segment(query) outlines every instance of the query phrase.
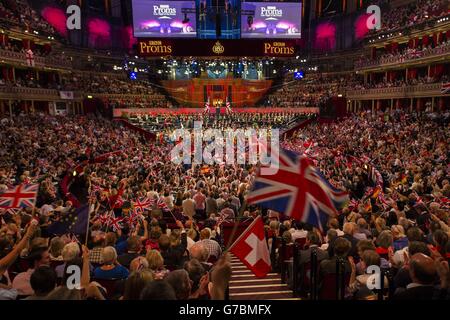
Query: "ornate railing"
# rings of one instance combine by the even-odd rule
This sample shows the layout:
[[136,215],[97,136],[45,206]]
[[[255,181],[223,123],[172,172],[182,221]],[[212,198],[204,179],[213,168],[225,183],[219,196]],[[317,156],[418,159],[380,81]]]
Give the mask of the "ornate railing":
[[[69,61],[57,59],[56,57],[46,57],[34,56],[34,63],[36,67],[50,67],[68,69],[72,69],[72,63]],[[18,63],[22,65],[27,65],[27,61],[25,53],[21,52],[10,51],[6,50],[0,49],[0,58],[9,62]]]
[[355,63],[355,68],[358,70],[369,69],[369,68],[385,66],[395,65],[408,62],[426,60],[426,59],[450,55],[450,46],[446,46],[439,48],[435,48],[414,53],[404,55],[400,55],[392,57],[383,57],[375,60],[358,62]]
[[[2,86],[0,86],[0,96],[2,99],[23,100],[48,100],[53,101],[58,100],[62,100],[59,91],[55,89],[32,88],[26,87]],[[76,92],[74,95],[74,99],[80,99],[82,94]]]
[[442,95],[441,91],[442,83],[434,83],[432,84],[424,84],[412,86],[382,88],[368,89],[347,90],[346,95],[347,99],[359,99],[364,100],[375,99],[398,98],[410,98],[419,97],[438,96]]

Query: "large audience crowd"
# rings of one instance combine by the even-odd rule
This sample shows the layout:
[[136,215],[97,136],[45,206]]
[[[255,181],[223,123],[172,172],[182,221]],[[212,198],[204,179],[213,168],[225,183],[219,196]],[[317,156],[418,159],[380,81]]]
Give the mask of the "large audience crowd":
[[[336,259],[345,259],[347,298],[368,299],[375,295],[366,285],[366,268],[374,264],[393,273],[393,278],[388,281],[395,291],[394,298],[448,298],[449,207],[450,187],[449,180],[448,143],[450,138],[448,113],[432,118],[396,111],[379,115],[361,114],[334,124],[311,124],[282,143],[283,147],[309,156],[332,184],[350,193],[351,201],[337,217],[331,217],[323,230],[253,206],[245,207],[245,197],[249,190],[255,170],[254,166],[178,166],[168,159],[173,143],[150,144],[138,134],[105,120],[84,117],[64,118],[41,115],[25,115],[0,121],[1,144],[0,159],[0,192],[19,183],[41,182],[36,207],[18,211],[2,210],[0,241],[0,298],[8,299],[224,299],[231,272],[228,254],[222,254],[224,246],[219,219],[234,219],[241,213],[247,217],[264,214],[268,238],[279,235],[288,245],[303,239],[304,248],[300,252],[300,271],[307,265],[311,250],[319,250],[319,284],[335,269]],[[51,232],[52,222],[70,217],[75,209],[74,193],[80,202],[88,202],[90,210],[90,228],[86,239]],[[69,266],[80,266],[82,273],[80,291],[68,288]],[[151,203],[133,223],[136,199],[150,199]],[[67,176],[72,177],[68,193],[61,186]],[[76,164],[82,164],[78,175],[71,176]],[[34,216],[38,219],[37,225],[30,223]],[[320,290],[329,290],[324,284]]]
[[396,7],[392,7],[392,4],[385,4],[389,1],[379,1],[379,5],[384,5],[381,14],[381,30],[374,31],[369,34],[372,34],[378,32],[392,32],[419,25],[429,20],[439,17],[444,16],[448,14],[448,2],[445,0],[417,0],[419,1],[414,1],[402,6]]
[[332,97],[336,96],[340,93],[343,92],[348,79],[344,77],[327,77],[325,78],[320,75],[311,75],[303,80],[291,80],[292,75],[288,74],[281,85],[273,88],[274,91],[267,96],[262,102],[261,105],[267,107],[317,107],[326,102]]
[[398,52],[391,52],[382,54],[379,58],[373,59],[367,58],[363,58],[356,62],[356,67],[359,68],[366,66],[376,65],[380,64],[401,63],[412,60],[417,59],[423,58],[432,55],[438,55],[447,53],[450,49],[450,40],[448,40],[440,43],[435,46],[429,45],[421,47],[415,48],[406,48]]
[[14,25],[18,26],[22,28],[24,27],[27,32],[35,31],[53,35],[56,34],[55,29],[44,19],[30,6],[26,0],[5,0],[0,3],[0,19],[6,21],[10,25]]

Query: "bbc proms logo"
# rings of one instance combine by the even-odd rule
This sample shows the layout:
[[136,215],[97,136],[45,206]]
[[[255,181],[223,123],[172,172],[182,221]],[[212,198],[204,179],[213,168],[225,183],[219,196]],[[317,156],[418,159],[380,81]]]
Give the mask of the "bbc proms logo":
[[277,7],[275,6],[268,6],[266,7],[261,7],[261,16],[264,17],[282,17],[283,15],[283,10],[281,9],[277,9]]
[[153,8],[153,15],[158,16],[175,16],[177,15],[176,8],[172,8],[168,5],[154,5]]

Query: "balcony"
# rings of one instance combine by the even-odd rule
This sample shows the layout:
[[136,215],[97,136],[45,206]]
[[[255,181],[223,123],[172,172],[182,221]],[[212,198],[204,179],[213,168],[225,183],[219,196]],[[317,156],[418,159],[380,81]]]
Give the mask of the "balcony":
[[[23,100],[46,101],[63,101],[60,96],[59,91],[54,89],[30,88],[24,87],[0,86],[0,93],[1,99],[8,100]],[[74,98],[76,100],[81,100],[81,95],[77,92]]]
[[407,98],[429,97],[444,96],[441,92],[442,83],[434,83],[432,84],[424,84],[412,86],[396,87],[383,88],[367,89],[351,90],[347,90],[346,95],[347,98],[353,100],[367,100]]
[[[67,69],[72,69],[72,64],[70,61],[60,60],[55,57],[44,57],[34,56],[35,68],[44,68]],[[14,65],[18,65],[28,67],[25,53],[11,51],[0,49],[0,61],[4,63],[10,63]]]
[[448,45],[443,47],[435,48],[418,52],[404,55],[404,54],[392,57],[379,58],[379,59],[370,61],[356,62],[355,65],[355,69],[358,71],[372,71],[376,70],[380,68],[388,68],[397,67],[401,65],[404,67],[410,65],[425,64],[442,60],[447,62],[450,55],[450,46]]
[[419,37],[426,34],[432,34],[436,32],[440,32],[448,30],[450,26],[450,15],[448,12],[447,14],[443,13],[441,16],[432,18],[421,23],[412,23],[408,26],[402,26],[396,29],[387,30],[378,32],[374,31],[369,34],[366,38],[366,44],[371,45],[375,45],[386,44],[393,41],[400,42],[407,42],[410,38]]

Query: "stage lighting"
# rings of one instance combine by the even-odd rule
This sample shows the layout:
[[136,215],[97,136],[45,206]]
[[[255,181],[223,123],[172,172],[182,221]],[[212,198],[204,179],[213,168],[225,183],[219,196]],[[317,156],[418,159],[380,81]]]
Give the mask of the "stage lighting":
[[137,73],[135,72],[130,72],[129,76],[130,80],[137,80]]
[[304,77],[304,72],[302,71],[296,71],[298,72],[294,72],[294,79],[298,80],[302,80]]

